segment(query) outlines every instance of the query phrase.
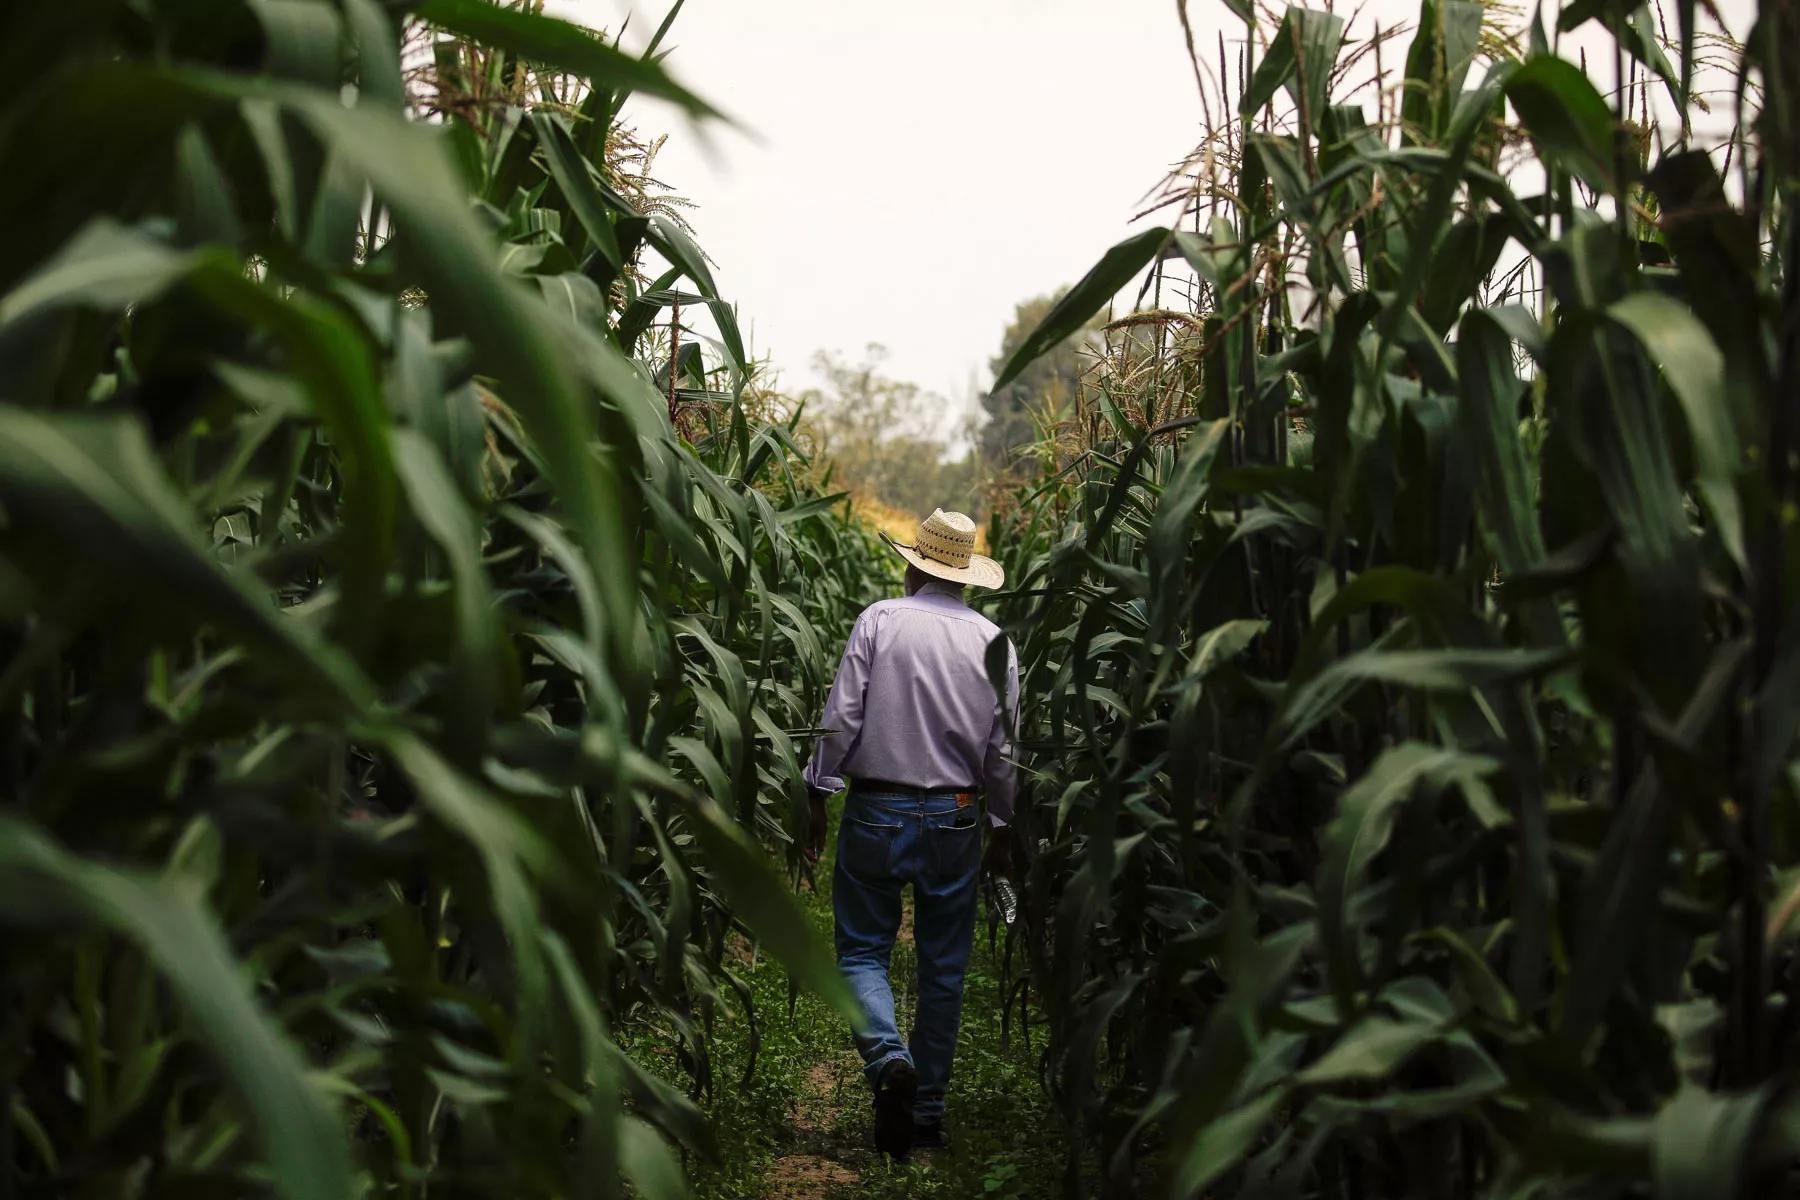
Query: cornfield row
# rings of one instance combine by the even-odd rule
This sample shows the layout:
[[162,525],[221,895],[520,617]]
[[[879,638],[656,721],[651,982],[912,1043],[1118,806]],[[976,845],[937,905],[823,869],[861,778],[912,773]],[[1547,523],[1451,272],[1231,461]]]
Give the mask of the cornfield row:
[[[8,5],[0,23],[0,483],[0,1196],[593,1196],[686,1194],[680,1157],[716,1149],[696,1101],[714,1087],[706,1033],[719,1003],[748,1004],[724,950],[743,928],[847,1012],[847,994],[766,852],[805,828],[798,763],[848,623],[890,575],[867,534],[812,485],[782,422],[753,422],[736,400],[753,370],[701,251],[630,173],[644,150],[617,121],[628,94],[656,96],[704,119],[711,109],[645,57],[535,11],[472,0],[77,0]],[[611,1031],[630,1024],[636,1042],[673,1048],[693,1085],[684,1093],[620,1053]],[[408,120],[408,85],[436,117]]]
[[[754,373],[704,255],[642,177],[648,150],[618,119],[633,93],[714,116],[648,53],[488,0],[69,0],[0,16],[0,575],[0,1196],[681,1196],[683,1153],[710,1154],[708,1029],[720,1004],[749,1008],[726,943],[742,929],[847,1012],[845,991],[791,899],[804,801],[797,768],[845,627],[891,569],[796,453],[789,423],[742,399]],[[987,535],[1014,583],[999,600],[1026,674],[1027,993],[1048,1019],[1047,1080],[1072,1129],[1068,1192],[1266,1197],[1723,1197],[1791,1191],[1800,1135],[1800,963],[1789,928],[1800,905],[1800,624],[1796,624],[1800,363],[1800,11],[1771,0],[1742,46],[1707,31],[1697,9],[1579,3],[1513,32],[1467,0],[1425,0],[1408,39],[1316,10],[1263,13],[1234,0],[1246,39],[1192,59],[1225,114],[1163,200],[1172,217],[1118,247],[1058,305],[998,382],[1084,324],[1148,269],[1151,307],[1114,324],[1080,412]],[[1717,149],[1650,118],[1649,85],[1687,111],[1698,64],[1722,59],[1739,92]],[[1595,22],[1642,85],[1604,96],[1554,41]],[[619,1050],[613,1030],[671,1047],[692,1084],[684,1093]]]
[[[1407,39],[1325,10],[1262,13],[1228,0],[1247,28],[1237,48],[1192,46],[1218,124],[1163,198],[1167,222],[1117,246],[1054,310],[999,380],[1084,324],[1139,275],[1151,310],[1112,323],[1076,417],[1042,446],[1042,474],[989,531],[1013,581],[998,605],[1020,648],[1031,802],[1020,807],[1030,867],[1027,981],[1050,1021],[1049,1081],[1073,1131],[1068,1189],[1184,1197],[1721,1197],[1792,1194],[1800,1142],[1800,964],[1790,927],[1800,900],[1800,559],[1795,524],[1800,392],[1800,9],[1768,2],[1742,46],[1708,29],[1694,4],[1573,3],[1506,34],[1480,3],[1424,0]],[[1700,56],[1727,57],[1729,135],[1706,147],[1679,121],[1648,136],[1649,87],[1687,113]],[[1553,42],[1594,22],[1617,40],[1620,87],[1609,98]]]

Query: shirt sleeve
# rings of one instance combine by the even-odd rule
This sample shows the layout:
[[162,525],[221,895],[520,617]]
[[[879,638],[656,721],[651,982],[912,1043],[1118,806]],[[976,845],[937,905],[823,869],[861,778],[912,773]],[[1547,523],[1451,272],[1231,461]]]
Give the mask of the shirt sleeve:
[[996,715],[985,752],[984,773],[990,819],[994,826],[1006,826],[1012,821],[1017,790],[1017,769],[1013,759],[1014,749],[1012,737],[1018,721],[1019,685],[1018,668],[1015,650],[1009,640],[1006,696],[996,704]]
[[850,635],[820,721],[820,728],[827,731],[820,736],[803,774],[804,781],[811,787],[835,793],[845,786],[842,776],[843,765],[857,744],[863,727],[864,705],[872,648],[871,618],[866,610],[857,620]]

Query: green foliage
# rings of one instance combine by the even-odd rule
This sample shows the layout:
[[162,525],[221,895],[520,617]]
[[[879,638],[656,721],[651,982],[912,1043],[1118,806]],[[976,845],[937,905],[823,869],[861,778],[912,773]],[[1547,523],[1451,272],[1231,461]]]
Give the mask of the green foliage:
[[880,372],[886,349],[871,344],[860,362],[852,363],[835,354],[821,351],[813,361],[826,386],[802,393],[807,428],[817,444],[817,453],[830,461],[833,483],[899,512],[923,518],[939,507],[968,511],[976,508],[972,491],[975,464],[967,454],[953,460],[940,427],[943,402],[911,382],[893,379]]
[[[1042,1028],[1028,1027],[1019,969],[1021,947],[985,912],[978,917],[946,1123],[955,1139],[949,1151],[919,1150],[906,1164],[892,1165],[873,1151],[871,1140],[872,1107],[857,1055],[842,1019],[812,995],[798,996],[790,1012],[787,976],[779,964],[738,944],[728,960],[745,990],[723,999],[710,1048],[720,1074],[744,1079],[742,1086],[719,1088],[705,1110],[722,1148],[721,1161],[695,1171],[695,1192],[703,1200],[743,1200],[756,1196],[829,1195],[835,1200],[994,1197],[998,1200],[1052,1195],[1061,1172],[1061,1130],[1039,1082]],[[803,891],[800,901],[821,937],[830,937],[833,849],[829,843],[815,890]],[[915,992],[916,960],[908,935],[895,945],[893,971],[896,995],[904,1005]],[[645,1046],[645,1058],[672,1077],[679,1069],[666,1048]],[[842,808],[833,804],[833,830]]]
[[[1030,798],[1022,805],[1034,982],[1050,1015],[1053,1088],[1072,1133],[1070,1194],[1082,1191],[1081,1156],[1097,1151],[1104,1194],[1138,1196],[1145,1163],[1169,1196],[1667,1197],[1784,1194],[1793,1188],[1800,960],[1788,935],[1800,858],[1800,762],[1795,755],[1796,474],[1800,453],[1800,223],[1794,220],[1792,71],[1770,56],[1771,8],[1742,65],[1769,88],[1734,140],[1749,192],[1734,193],[1702,150],[1673,144],[1646,175],[1627,144],[1626,109],[1544,48],[1515,63],[1483,31],[1477,5],[1424,3],[1396,120],[1342,103],[1338,18],[1291,9],[1238,78],[1248,81],[1185,212],[1112,251],[1001,372],[1012,376],[1164,253],[1179,254],[1199,280],[1193,337],[1172,341],[1159,371],[1101,374],[1068,453],[989,532],[1014,588],[998,602],[1021,653]],[[1535,176],[1500,150],[1529,143],[1549,177],[1544,194],[1515,195],[1508,181]],[[1606,8],[1603,25],[1626,32],[1648,13]],[[1524,279],[1544,281],[1533,308],[1518,304]],[[1506,104],[1530,140],[1504,136]]]
[[[790,430],[745,416],[743,347],[702,255],[675,221],[638,208],[609,184],[609,128],[633,90],[712,111],[661,69],[581,29],[511,7],[437,0],[410,9],[437,24],[424,40],[440,64],[500,81],[535,78],[520,53],[582,77],[432,124],[407,120],[396,26],[410,6],[365,0],[91,0],[9,7],[1,20],[0,164],[8,235],[0,252],[0,943],[0,1194],[391,1196],[673,1196],[686,1192],[676,1154],[715,1149],[693,1099],[715,1086],[704,1025],[733,978],[723,948],[745,928],[841,1015],[853,1006],[829,956],[762,847],[787,847],[804,816],[798,764],[844,628],[888,571],[866,534],[793,474]],[[690,330],[675,361],[647,361],[651,320],[685,296],[715,325],[710,356]],[[651,1028],[678,1046],[688,1095],[620,1053],[615,1032]]]

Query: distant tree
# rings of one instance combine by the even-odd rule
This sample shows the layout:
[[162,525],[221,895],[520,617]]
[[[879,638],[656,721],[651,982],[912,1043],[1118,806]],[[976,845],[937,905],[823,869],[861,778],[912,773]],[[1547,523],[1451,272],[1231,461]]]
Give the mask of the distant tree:
[[[984,472],[994,477],[1015,473],[1020,450],[1037,439],[1034,416],[1053,416],[1074,405],[1084,355],[1097,341],[1098,330],[1105,320],[1097,316],[1087,327],[1029,365],[1020,376],[1003,389],[986,394],[980,399],[987,418],[980,430],[978,444]],[[1066,291],[1066,289],[1019,302],[1013,319],[1004,332],[999,352],[989,363],[996,375]]]
[[825,386],[802,393],[806,404],[805,423],[816,454],[833,465],[833,488],[843,487],[890,507],[922,516],[938,506],[973,511],[974,462],[967,453],[952,461],[948,442],[941,432],[941,414],[949,402],[914,383],[890,378],[879,370],[888,352],[879,344],[869,344],[857,363],[835,353],[821,352],[814,357],[814,367],[825,380]]

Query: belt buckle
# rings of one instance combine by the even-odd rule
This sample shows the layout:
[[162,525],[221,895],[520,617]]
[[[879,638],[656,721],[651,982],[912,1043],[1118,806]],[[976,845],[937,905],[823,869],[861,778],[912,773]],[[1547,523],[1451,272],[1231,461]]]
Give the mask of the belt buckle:
[[972,806],[975,800],[975,794],[972,792],[955,792],[956,807],[960,809]]

